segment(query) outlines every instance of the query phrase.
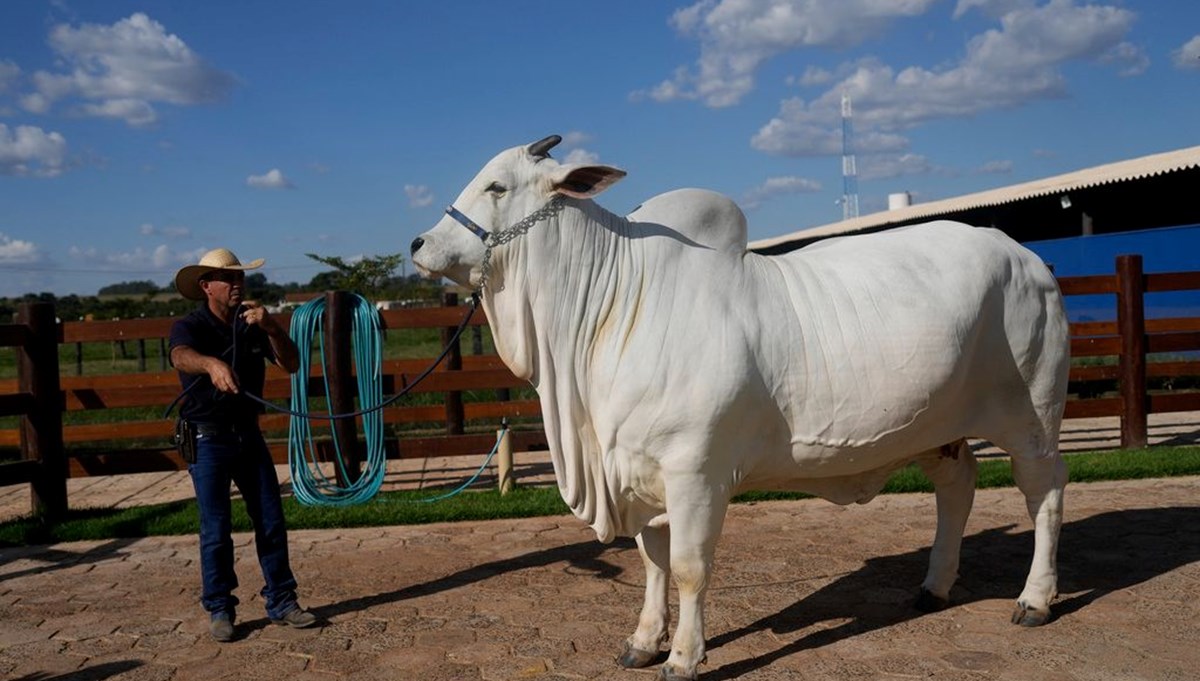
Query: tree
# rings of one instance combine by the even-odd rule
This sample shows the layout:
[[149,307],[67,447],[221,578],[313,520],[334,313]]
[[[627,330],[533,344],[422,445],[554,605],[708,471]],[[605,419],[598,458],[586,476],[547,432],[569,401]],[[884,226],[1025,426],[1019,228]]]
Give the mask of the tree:
[[334,282],[336,288],[358,293],[367,297],[378,294],[404,259],[403,254],[395,254],[369,257],[365,256],[355,262],[351,263],[338,256],[322,256],[306,252],[307,257],[334,268],[336,272]]
[[102,287],[98,290],[98,295],[112,295],[121,294],[125,295],[155,293],[160,290],[158,285],[151,281],[147,280],[135,281],[122,282]]
[[284,299],[286,291],[283,286],[268,282],[265,274],[256,272],[246,276],[245,283],[246,298],[270,304]]

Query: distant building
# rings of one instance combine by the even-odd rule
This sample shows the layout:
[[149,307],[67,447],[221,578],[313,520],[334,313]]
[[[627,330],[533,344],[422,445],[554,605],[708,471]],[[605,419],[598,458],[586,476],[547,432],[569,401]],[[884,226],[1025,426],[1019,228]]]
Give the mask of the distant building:
[[875,232],[938,219],[950,219],[973,225],[995,227],[1022,242],[1196,224],[1200,223],[1200,205],[1194,193],[1200,185],[1200,146],[1093,167],[1061,175],[943,200],[911,204],[908,196],[889,197],[891,209],[750,243],[750,250],[764,254],[784,253],[828,237]]

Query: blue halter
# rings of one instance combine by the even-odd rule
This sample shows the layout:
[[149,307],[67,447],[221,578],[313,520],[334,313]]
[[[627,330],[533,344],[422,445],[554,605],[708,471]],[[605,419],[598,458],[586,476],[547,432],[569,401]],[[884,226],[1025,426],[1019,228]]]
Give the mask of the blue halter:
[[452,205],[448,205],[444,212],[454,219],[486,243],[490,235],[488,231],[481,227]]

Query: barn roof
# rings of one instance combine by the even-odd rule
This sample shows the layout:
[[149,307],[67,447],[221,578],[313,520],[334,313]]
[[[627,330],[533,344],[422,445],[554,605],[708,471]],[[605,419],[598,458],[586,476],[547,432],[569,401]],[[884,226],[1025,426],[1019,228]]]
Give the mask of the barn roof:
[[[1051,177],[937,201],[933,201],[865,215],[776,237],[754,241],[749,244],[750,249],[761,252],[783,252],[829,236],[885,229],[937,218],[963,219],[974,224],[987,223],[1005,229],[996,216],[1015,212],[1005,206],[1040,198],[1044,207],[1047,199],[1057,203],[1062,196],[1087,190],[1095,197],[1097,190],[1114,185],[1125,186],[1140,180],[1186,171],[1200,171],[1200,146],[1191,147],[1098,166]],[[1063,234],[1045,234],[1041,238],[1055,238]],[[1125,228],[1139,228],[1164,225],[1145,225]],[[1180,195],[1166,198],[1178,200]],[[1118,228],[1103,231],[1124,231]],[[1039,238],[1026,236],[1028,240]]]

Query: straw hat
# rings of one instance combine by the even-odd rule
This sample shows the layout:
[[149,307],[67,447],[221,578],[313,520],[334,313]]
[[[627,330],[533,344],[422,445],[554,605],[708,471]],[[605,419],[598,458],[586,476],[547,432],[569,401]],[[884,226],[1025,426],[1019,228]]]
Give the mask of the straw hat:
[[180,294],[187,298],[195,300],[204,300],[206,296],[199,283],[199,279],[206,274],[215,270],[234,270],[241,271],[257,269],[263,265],[265,260],[260,258],[243,265],[234,253],[224,248],[218,248],[209,251],[201,258],[199,264],[186,266],[179,270],[175,277],[175,284]]

